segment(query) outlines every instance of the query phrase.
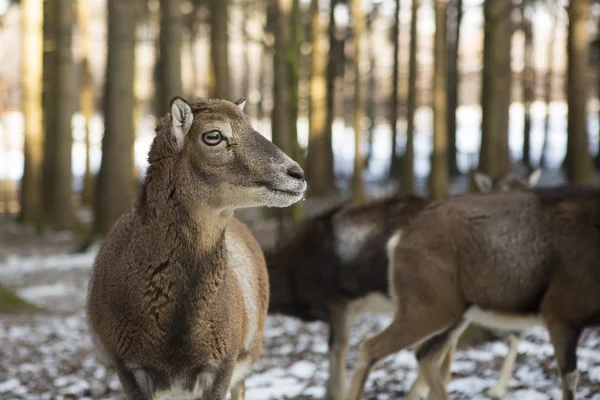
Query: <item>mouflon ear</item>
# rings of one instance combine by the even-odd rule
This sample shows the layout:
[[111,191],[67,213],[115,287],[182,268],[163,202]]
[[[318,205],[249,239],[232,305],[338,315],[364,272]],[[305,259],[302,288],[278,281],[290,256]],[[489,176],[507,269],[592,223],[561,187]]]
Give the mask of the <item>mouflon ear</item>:
[[236,104],[240,110],[244,111],[244,107],[246,103],[246,99],[245,97],[241,97],[241,98],[237,100],[234,104]]
[[474,171],[473,177],[475,184],[477,188],[480,192],[485,193],[490,192],[492,189],[493,184],[492,180],[488,175],[481,172],[476,171],[475,173]]
[[541,176],[542,170],[542,168],[538,168],[532,172],[531,173],[528,177],[527,180],[528,183],[532,188],[536,186],[538,183]]
[[193,115],[191,107],[187,101],[177,95],[170,102],[171,127],[170,132],[176,148],[180,149],[182,147],[185,136],[189,131],[193,121]]

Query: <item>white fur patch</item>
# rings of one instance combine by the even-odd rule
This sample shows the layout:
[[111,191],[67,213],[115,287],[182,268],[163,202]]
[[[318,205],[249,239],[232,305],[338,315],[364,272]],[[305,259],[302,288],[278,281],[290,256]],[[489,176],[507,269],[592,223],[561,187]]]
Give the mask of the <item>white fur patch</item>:
[[484,310],[476,306],[471,306],[464,314],[464,318],[471,322],[484,327],[494,329],[504,330],[508,331],[513,330],[522,330],[544,324],[541,317],[537,315],[523,315]]
[[253,268],[250,264],[251,257],[247,248],[229,236],[226,236],[226,243],[230,265],[232,266],[242,292],[243,299],[246,311],[248,332],[244,342],[244,350],[249,350],[256,338],[259,315],[258,305],[257,282],[256,277],[253,272]]
[[249,359],[242,362],[238,362],[235,367],[234,370],[230,386],[231,388],[235,388],[238,384],[244,381],[252,371],[253,366],[253,362]]
[[487,175],[483,173],[479,172],[475,172],[473,175],[473,178],[479,192],[484,193],[490,192],[493,188],[493,182],[491,178]]
[[391,300],[385,296],[379,293],[370,293],[369,295],[353,301],[349,304],[349,312],[352,317],[367,313],[392,313],[394,310],[394,306]]
[[362,223],[358,224],[348,221],[334,221],[334,231],[335,251],[343,262],[348,262],[356,258],[361,249],[361,245],[370,234],[378,227],[374,224],[366,224]]
[[395,305],[396,299],[395,290],[393,284],[394,261],[394,254],[395,250],[401,239],[402,235],[402,231],[398,230],[386,243],[386,248],[388,259],[388,292],[392,299]]
[[160,400],[192,400],[202,398],[204,391],[211,388],[215,378],[214,374],[204,373],[198,376],[197,380],[192,392],[185,390],[181,382],[176,381],[172,383],[172,387],[167,390],[154,393],[153,399]]

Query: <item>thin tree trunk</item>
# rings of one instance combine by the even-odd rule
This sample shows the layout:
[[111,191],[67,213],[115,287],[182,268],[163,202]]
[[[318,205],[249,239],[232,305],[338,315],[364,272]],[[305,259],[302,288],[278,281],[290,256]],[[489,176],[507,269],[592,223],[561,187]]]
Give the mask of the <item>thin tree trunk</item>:
[[[600,100],[600,17],[597,22],[597,29],[596,34],[595,45],[596,45],[594,49],[596,53],[596,73],[597,99]],[[595,163],[596,169],[600,169],[600,141],[599,139],[598,148],[598,152],[595,158]],[[600,108],[598,111],[598,134],[600,138]]]
[[21,4],[22,10],[22,64],[21,68],[22,78],[22,105],[24,125],[24,169],[21,192],[21,210],[19,219],[21,223],[41,226],[42,203],[40,193],[41,189],[43,137],[42,100],[42,67],[43,45],[43,3],[38,0],[23,0]]
[[584,184],[592,184],[594,176],[593,164],[588,148],[587,114],[589,57],[589,39],[588,20],[591,11],[590,2],[586,0],[569,1],[568,9],[569,23],[567,45],[568,63],[567,82],[568,126],[567,158],[566,162],[568,179],[571,183]]
[[47,224],[46,218],[47,208],[51,201],[51,195],[53,183],[52,154],[54,154],[56,145],[55,132],[57,103],[56,98],[56,74],[57,34],[56,29],[58,23],[57,18],[57,0],[44,0],[43,13],[43,69],[42,73],[43,85],[42,101],[43,111],[43,126],[44,132],[42,166],[42,172],[41,195],[43,207],[42,211],[43,225]]
[[416,88],[417,76],[417,14],[420,4],[420,0],[412,0],[410,34],[409,59],[408,95],[407,106],[407,121],[406,144],[406,149],[402,159],[401,191],[404,193],[410,193],[414,192],[414,135],[415,125],[414,120],[417,104],[417,92]]
[[230,76],[229,72],[228,41],[228,12],[229,0],[211,0],[211,53],[212,69],[215,82],[215,90],[214,97],[231,100]]
[[[248,1],[243,1],[241,6],[242,16],[242,22],[243,52],[243,67],[245,72],[242,76],[242,95],[246,97],[249,95],[250,87],[250,73],[252,62],[250,58],[250,43],[248,31],[247,22],[249,19],[249,10],[250,5]],[[249,110],[248,104],[246,104],[247,113],[249,113],[248,108]]]
[[102,146],[102,161],[97,181],[94,231],[95,235],[105,235],[120,216],[131,207],[133,198],[132,181],[133,163],[132,156],[133,138],[134,76],[135,54],[135,24],[131,23],[136,16],[134,3],[117,0],[108,0],[108,49],[104,100],[105,130]]
[[362,146],[364,133],[362,126],[362,122],[364,115],[364,96],[362,92],[362,82],[363,72],[361,68],[361,55],[362,39],[365,29],[365,25],[364,14],[360,0],[352,0],[351,5],[351,9],[354,32],[353,31],[354,52],[354,104],[353,113],[354,145],[355,153],[352,186],[352,196],[354,201],[358,202],[362,201],[366,198],[363,179],[363,173],[365,162]]
[[496,176],[510,168],[510,157],[508,143],[508,127],[511,78],[510,47],[513,30],[511,16],[513,4],[504,0],[487,0],[484,4],[484,50],[482,92],[482,135],[479,165],[479,170],[491,176]]
[[51,84],[49,103],[54,103],[50,110],[51,114],[45,139],[49,144],[44,155],[44,167],[43,176],[45,193],[44,198],[44,218],[48,225],[55,229],[67,229],[73,227],[72,180],[71,160],[72,138],[71,121],[76,102],[76,90],[74,76],[74,66],[72,52],[72,30],[75,19],[74,3],[70,0],[56,0],[53,11],[56,23],[53,27],[55,34],[56,49],[48,60],[52,70]]
[[392,32],[393,38],[393,60],[392,83],[392,90],[390,106],[390,110],[391,144],[391,155],[389,172],[388,174],[390,178],[398,178],[400,175],[400,158],[397,153],[397,131],[398,111],[399,95],[398,91],[399,79],[399,43],[400,21],[400,0],[395,0],[394,19]]
[[533,22],[530,13],[530,8],[525,3],[521,8],[522,27],[524,32],[524,65],[522,81],[524,114],[523,151],[523,165],[529,169],[531,166],[530,153],[531,143],[530,145],[531,127],[531,107],[534,100],[535,90],[535,73],[533,51]]
[[446,62],[447,53],[446,42],[446,19],[447,7],[446,0],[435,0],[435,24],[436,28],[434,40],[434,77],[433,100],[434,127],[433,138],[433,149],[431,163],[430,192],[432,198],[437,199],[445,197],[448,192],[448,181],[449,177],[448,164],[448,145],[447,106],[446,81],[447,77]]
[[550,114],[549,110],[552,98],[554,71],[555,45],[559,9],[554,9],[553,14],[547,53],[547,69],[544,81],[544,101],[546,105],[546,112],[544,122],[544,136],[539,167],[545,167],[545,159],[548,146],[550,127]]
[[83,205],[91,205],[93,198],[93,185],[94,181],[90,165],[90,122],[94,112],[94,90],[90,63],[91,43],[88,27],[89,19],[90,21],[88,0],[78,0],[78,21],[81,40],[81,77],[82,81],[80,91],[80,109],[84,118],[85,130],[85,169],[83,183],[83,191],[81,197]]
[[326,84],[326,125],[325,138],[327,149],[331,149],[327,159],[327,170],[331,171],[332,187],[334,190],[335,180],[334,159],[332,138],[333,136],[333,125],[336,113],[335,102],[336,104],[336,79],[343,68],[345,62],[344,45],[344,40],[339,40],[336,36],[336,27],[334,14],[335,6],[345,1],[343,0],[331,0],[329,14],[328,37],[329,45],[329,49],[327,61]]
[[375,5],[367,17],[367,30],[368,44],[367,48],[368,52],[369,68],[367,87],[366,110],[366,115],[369,122],[368,135],[367,152],[365,158],[365,167],[367,170],[373,155],[373,148],[375,124],[377,95],[376,74],[376,54],[375,50],[376,46],[376,39],[373,30],[373,22],[377,17],[378,9],[378,5]]
[[306,161],[306,167],[307,181],[311,183],[311,191],[313,195],[324,195],[335,189],[333,168],[331,140],[327,138],[327,81],[326,77],[327,69],[327,52],[323,38],[324,30],[320,20],[320,16],[318,12],[319,0],[311,0],[311,38],[312,48],[310,80],[309,125],[309,140]]
[[256,107],[257,119],[261,127],[263,126],[265,115],[264,104],[264,100],[265,80],[265,71],[268,65],[270,64],[269,55],[263,45],[260,57],[258,68],[259,68],[258,85],[259,90],[260,94]]
[[458,66],[459,54],[460,30],[463,12],[462,0],[454,0],[449,4],[447,30],[448,42],[447,75],[447,81],[448,145],[448,152],[449,174],[456,175],[459,173],[457,161],[457,153],[458,151],[456,143],[457,127],[457,110],[459,103],[459,81],[460,79]]
[[169,102],[175,95],[182,95],[181,61],[182,27],[182,21],[179,0],[160,0],[160,24],[159,47],[159,53],[157,65],[158,71],[156,98],[157,115],[161,116],[165,114],[169,111]]

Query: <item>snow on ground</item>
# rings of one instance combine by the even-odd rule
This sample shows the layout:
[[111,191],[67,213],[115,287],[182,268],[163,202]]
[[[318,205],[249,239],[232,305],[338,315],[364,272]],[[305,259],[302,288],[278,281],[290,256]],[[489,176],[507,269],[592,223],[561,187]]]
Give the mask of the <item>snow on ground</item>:
[[[124,399],[116,375],[98,361],[92,349],[83,309],[89,273],[95,251],[75,256],[27,257],[9,257],[0,264],[0,280],[18,289],[19,293],[33,302],[61,312],[50,315],[4,317],[0,319],[0,400],[35,399]],[[267,320],[263,353],[247,383],[247,400],[320,398],[323,394],[327,375],[327,332],[323,323],[306,324],[284,316],[270,316]],[[542,327],[530,330],[521,344],[517,364],[506,400],[560,399],[559,381],[547,334]],[[452,399],[486,399],[485,393],[496,381],[507,347],[502,341],[457,350],[453,367],[453,378],[449,386]],[[416,376],[416,362],[412,351],[403,351],[387,359],[373,371],[367,385],[366,398],[381,400],[402,398]],[[600,400],[600,332],[589,329],[583,336],[578,351],[582,379],[577,398]],[[372,315],[361,318],[354,327],[347,367],[350,372],[357,355],[359,341],[381,330],[391,320],[389,315]]]

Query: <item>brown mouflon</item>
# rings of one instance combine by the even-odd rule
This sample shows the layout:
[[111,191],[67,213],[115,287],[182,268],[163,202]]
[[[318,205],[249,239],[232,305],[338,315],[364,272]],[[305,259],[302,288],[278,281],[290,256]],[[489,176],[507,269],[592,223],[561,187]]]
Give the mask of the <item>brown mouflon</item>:
[[[396,230],[405,226],[430,202],[426,198],[414,196],[394,196],[356,205],[339,205],[303,222],[296,233],[276,249],[265,251],[271,287],[269,313],[286,315],[306,320],[320,320],[326,322],[329,328],[329,373],[325,397],[329,400],[343,400],[345,385],[345,360],[352,324],[356,317],[367,312],[393,312],[393,306],[389,298],[388,265],[386,243]],[[483,173],[475,173],[473,177],[478,191],[485,192],[496,190],[528,190],[537,184],[541,170],[536,170],[526,180],[511,172],[506,173],[493,180]],[[421,375],[415,382],[413,393],[428,393],[428,387]],[[448,362],[443,365],[448,371],[453,352],[449,352]]]
[[584,328],[600,324],[600,190],[590,187],[563,186],[550,188],[538,188],[528,192],[509,192],[451,197],[428,205],[410,224],[396,233],[388,242],[390,281],[396,309],[392,323],[380,333],[363,342],[351,383],[348,400],[357,400],[361,398],[369,372],[378,361],[405,348],[419,346],[421,370],[431,389],[434,399],[449,399],[439,369],[440,362],[460,331],[470,322],[509,329],[519,329],[542,321],[548,330],[561,378],[564,400],[574,400],[579,376],[576,363],[577,342]]
[[149,166],[135,206],[118,221],[105,239],[98,254],[89,285],[88,313],[90,330],[100,355],[115,368],[129,400],[145,400],[167,398],[224,400],[229,389],[234,400],[244,399],[244,383],[260,353],[269,298],[268,276],[262,251],[246,226],[232,216],[235,209],[256,206],[286,207],[300,200],[306,189],[302,168],[252,127],[243,109],[244,101],[232,102],[215,99],[188,102],[176,96],[171,102],[170,114],[161,120],[149,153]]

